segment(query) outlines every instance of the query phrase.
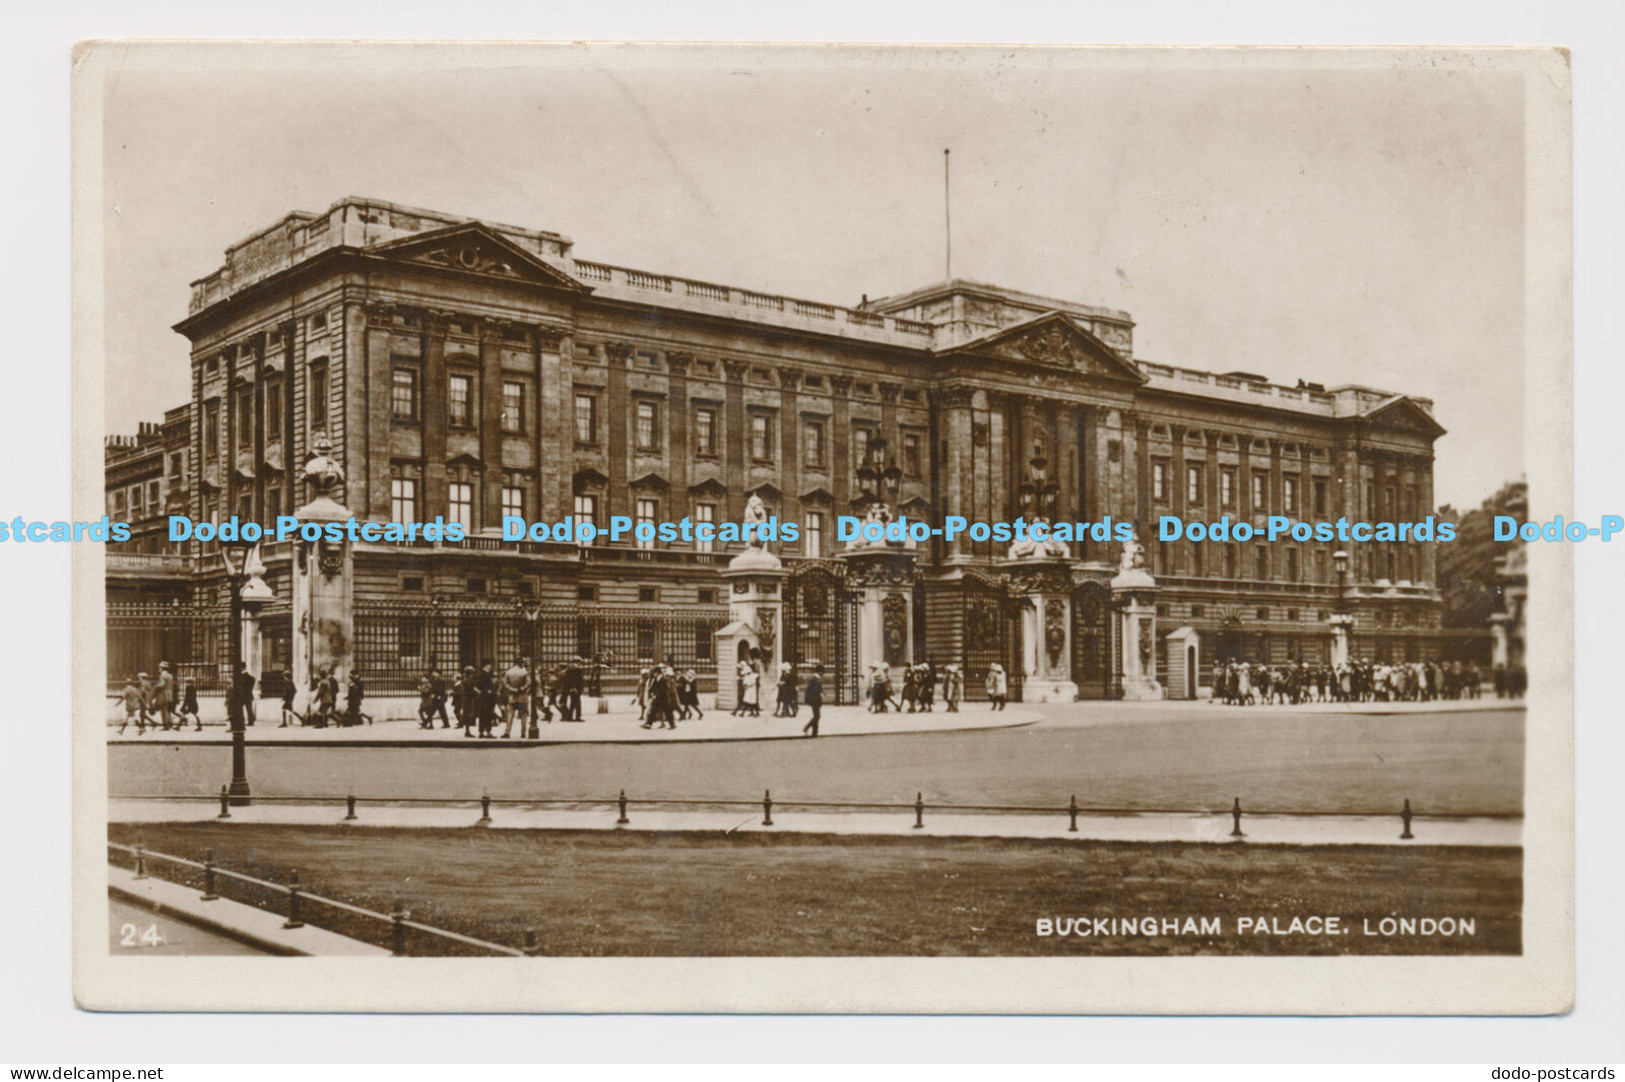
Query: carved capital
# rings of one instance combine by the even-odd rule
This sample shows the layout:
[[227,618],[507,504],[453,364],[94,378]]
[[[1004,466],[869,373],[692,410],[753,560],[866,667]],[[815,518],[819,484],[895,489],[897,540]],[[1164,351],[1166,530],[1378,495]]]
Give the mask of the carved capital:
[[541,349],[549,351],[558,351],[570,333],[568,328],[548,325],[538,325],[533,330],[538,345]]
[[617,363],[625,363],[634,351],[634,347],[632,343],[624,341],[608,342],[605,346],[606,355],[610,361]]
[[478,328],[478,337],[483,341],[501,341],[505,336],[515,325],[513,321],[499,318],[487,318],[480,321]]
[[985,393],[989,410],[996,412],[1005,410],[1012,402],[1013,396],[1004,392],[990,390]]
[[890,404],[896,404],[899,399],[901,388],[900,384],[888,382],[879,382],[876,387],[883,402]]
[[793,391],[799,389],[804,375],[801,370],[789,367],[780,367],[778,371],[781,388]]
[[669,371],[675,375],[687,375],[696,358],[692,352],[677,350],[667,352],[666,358]]
[[853,380],[850,376],[838,375],[830,375],[828,380],[832,393],[837,396],[849,396],[853,385]]
[[934,389],[931,393],[931,402],[940,408],[947,409],[965,408],[972,405],[974,398],[974,391],[969,388],[957,388]]
[[362,306],[370,324],[377,325],[379,329],[387,326],[395,315],[401,311],[400,306],[392,302],[377,300],[367,300]]
[[727,379],[734,382],[743,382],[744,378],[750,367],[749,362],[738,360],[724,360],[723,365]]

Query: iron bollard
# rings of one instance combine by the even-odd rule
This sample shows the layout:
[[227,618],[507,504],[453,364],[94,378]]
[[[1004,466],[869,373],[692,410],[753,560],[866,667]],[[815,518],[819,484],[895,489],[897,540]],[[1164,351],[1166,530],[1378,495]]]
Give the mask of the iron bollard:
[[352,821],[358,818],[356,811],[356,799],[353,794],[346,797],[346,809],[345,821]]
[[1234,838],[1241,838],[1245,836],[1241,828],[1242,810],[1238,797],[1234,799],[1231,812],[1233,819],[1233,829],[1230,836]]
[[481,798],[481,816],[476,825],[489,825],[492,821],[490,810],[490,798],[488,794],[483,794]]
[[627,815],[628,801],[624,789],[621,789],[618,799],[619,816],[616,822],[616,826],[623,826],[629,824],[629,820]]
[[220,803],[220,811],[217,817],[219,819],[227,819],[231,817],[229,810],[228,796],[228,787],[224,785],[221,788],[219,797]]
[[1068,812],[1070,820],[1068,830],[1070,832],[1076,832],[1078,828],[1077,825],[1078,807],[1075,794],[1070,797]]
[[770,790],[764,790],[764,798],[763,802],[764,818],[761,825],[770,827],[774,825],[771,817],[772,803]]
[[392,953],[396,956],[406,956],[406,930],[405,926],[406,912],[398,898],[393,903],[391,912],[392,930]]
[[202,901],[211,901],[219,899],[215,887],[216,874],[213,849],[206,849],[204,864],[204,892],[200,899]]
[[1400,837],[1403,840],[1409,840],[1414,838],[1411,826],[1413,815],[1409,799],[1406,797],[1401,815],[1403,823],[1403,831]]
[[296,929],[304,927],[304,923],[300,918],[300,906],[301,888],[297,871],[293,868],[290,872],[290,881],[288,891],[288,915],[283,927],[287,929]]
[[134,878],[138,880],[147,878],[145,863],[144,843],[138,842],[135,847],[134,860]]
[[540,946],[536,934],[533,930],[525,929],[525,944],[523,948],[523,953],[527,956],[532,957],[537,956],[540,952]]
[[923,793],[917,792],[917,796],[914,808],[916,815],[916,821],[912,829],[922,829],[924,825],[923,822],[923,813],[925,806],[923,802]]

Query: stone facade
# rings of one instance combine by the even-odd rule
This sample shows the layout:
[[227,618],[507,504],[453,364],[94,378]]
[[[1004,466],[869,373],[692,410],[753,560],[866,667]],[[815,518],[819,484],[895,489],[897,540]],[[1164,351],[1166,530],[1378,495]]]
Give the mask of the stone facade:
[[[892,468],[892,510],[915,518],[1015,519],[1038,472],[1056,521],[1132,521],[1144,542],[1162,631],[1188,625],[1203,638],[1202,667],[1229,656],[1324,659],[1339,588],[1330,551],[1352,553],[1346,598],[1357,618],[1356,655],[1404,657],[1430,653],[1439,612],[1430,545],[1422,544],[1195,545],[1154,541],[1156,516],[1408,520],[1431,512],[1433,442],[1442,431],[1427,400],[1359,386],[1280,385],[1248,373],[1219,374],[1136,360],[1129,314],[958,279],[848,308],[581,260],[563,236],[351,197],[318,214],[296,213],[229,249],[219,270],[193,284],[189,314],[175,326],[191,343],[192,403],[171,414],[187,420],[179,500],[200,521],[235,514],[266,522],[300,504],[299,473],[318,433],[328,436],[346,477],[343,502],[362,520],[464,518],[472,535],[461,544],[355,546],[357,606],[405,604],[508,618],[528,605],[627,615],[710,613],[726,623],[724,568],[736,545],[501,542],[503,512],[552,523],[576,516],[738,521],[750,495],[804,528],[802,540],[778,546],[794,593],[799,568],[838,582],[836,518],[867,506],[859,467]],[[980,684],[972,657],[993,642],[1014,661],[1019,613],[986,605],[1001,587],[1005,545],[961,539],[918,546],[907,637],[917,658],[967,663],[967,688]],[[1116,543],[1085,539],[1070,551],[1073,596],[1034,620],[1046,629],[1063,612],[1072,629],[1046,636],[1072,654],[1080,696],[1116,694],[1121,650],[1107,593],[1119,557]],[[812,610],[812,593],[785,602],[785,636],[846,635],[847,611]],[[217,568],[195,544],[189,581],[199,604],[218,597]],[[285,596],[287,546],[266,546],[267,582]],[[490,647],[460,633],[439,640],[461,660]]]

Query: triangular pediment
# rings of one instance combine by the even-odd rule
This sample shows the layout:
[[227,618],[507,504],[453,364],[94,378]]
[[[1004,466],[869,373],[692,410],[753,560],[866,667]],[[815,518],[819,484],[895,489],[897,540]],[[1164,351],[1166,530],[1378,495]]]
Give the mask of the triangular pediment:
[[1441,436],[1447,431],[1420,405],[1408,396],[1396,395],[1374,406],[1359,416],[1365,423],[1429,434],[1433,439]]
[[825,504],[830,504],[834,502],[833,494],[826,489],[820,486],[801,494],[800,501],[804,503]]
[[1065,313],[1051,312],[1019,324],[982,334],[943,351],[942,356],[972,355],[1021,365],[1068,371],[1096,378],[1141,384],[1148,380],[1133,364],[1125,360],[1105,342]]
[[483,470],[484,464],[482,460],[474,455],[466,453],[460,453],[447,459],[446,464],[450,467],[465,466],[474,470]]
[[585,293],[592,289],[481,223],[469,222],[407,237],[372,248],[372,253],[403,261],[474,275],[535,283]]
[[706,479],[690,486],[688,491],[691,495],[715,497],[719,498],[726,495],[727,490],[725,486],[712,477]]
[[669,489],[669,482],[656,472],[650,472],[631,482],[631,487],[648,490],[656,490],[663,491]]
[[585,490],[604,487],[608,482],[608,478],[598,470],[590,468],[586,468],[575,473],[572,478],[573,489],[577,494]]
[[781,498],[782,492],[770,483],[765,482],[747,490],[746,496],[755,495],[760,497],[765,501],[773,501]]

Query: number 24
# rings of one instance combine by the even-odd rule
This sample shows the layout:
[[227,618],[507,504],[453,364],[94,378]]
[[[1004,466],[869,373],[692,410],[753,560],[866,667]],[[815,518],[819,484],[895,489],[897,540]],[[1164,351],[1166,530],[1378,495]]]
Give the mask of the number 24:
[[161,945],[165,941],[158,930],[156,923],[151,924],[143,931],[139,930],[135,924],[126,922],[120,927],[120,946],[125,948],[145,946],[149,947]]

